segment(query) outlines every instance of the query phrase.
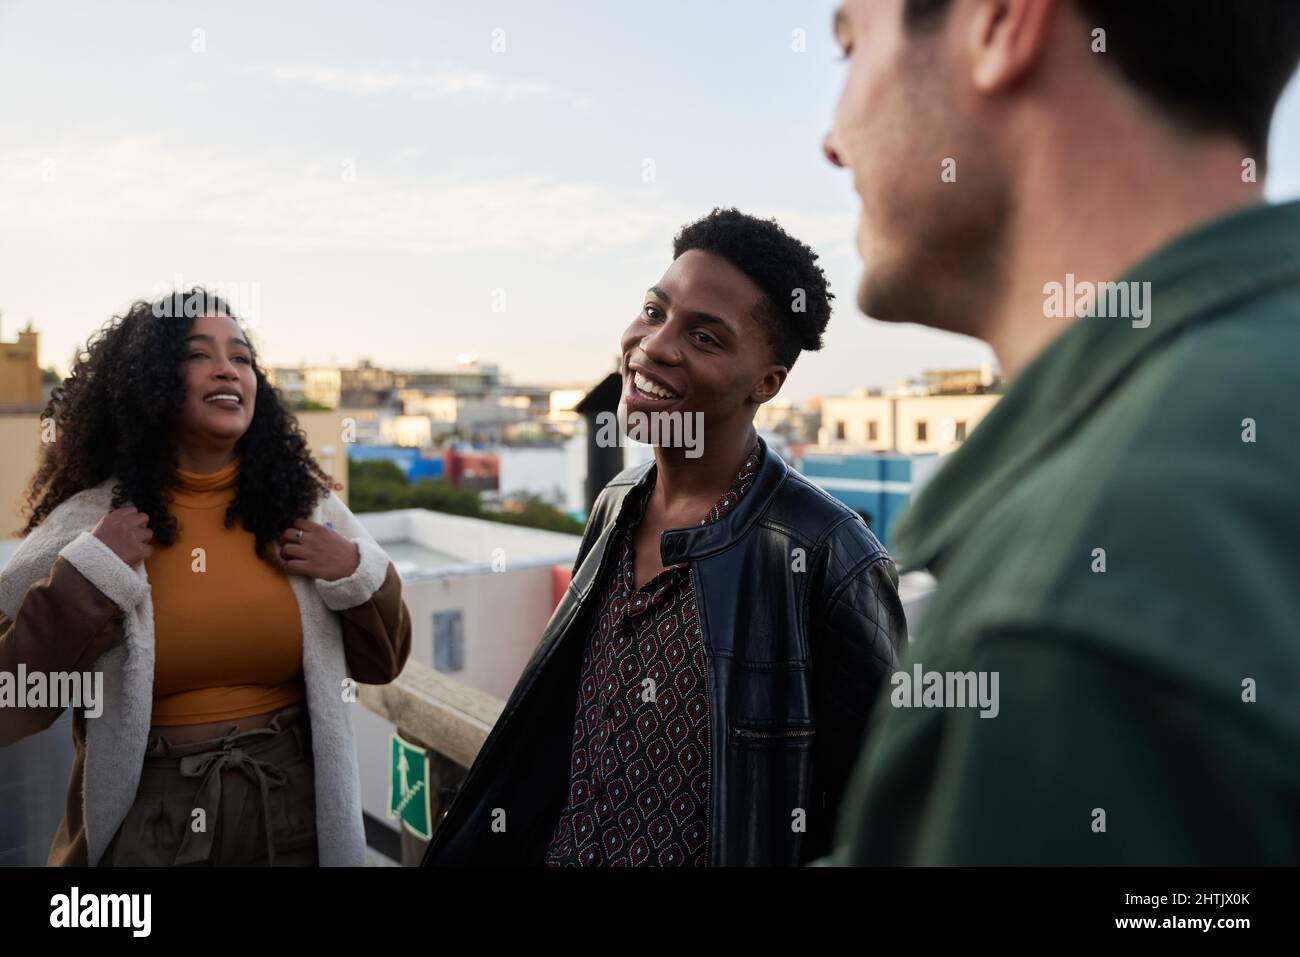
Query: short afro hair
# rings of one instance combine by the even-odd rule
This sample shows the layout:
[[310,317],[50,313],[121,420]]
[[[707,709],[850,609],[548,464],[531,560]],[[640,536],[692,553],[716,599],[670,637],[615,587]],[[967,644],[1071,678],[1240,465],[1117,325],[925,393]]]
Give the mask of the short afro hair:
[[822,335],[829,321],[833,297],[822,269],[817,263],[818,256],[810,247],[786,233],[775,220],[757,218],[733,209],[715,208],[706,216],[682,228],[673,241],[674,260],[690,250],[699,250],[719,256],[747,275],[763,293],[765,300],[754,316],[766,332],[777,362],[790,369],[802,350],[817,351],[823,346]]

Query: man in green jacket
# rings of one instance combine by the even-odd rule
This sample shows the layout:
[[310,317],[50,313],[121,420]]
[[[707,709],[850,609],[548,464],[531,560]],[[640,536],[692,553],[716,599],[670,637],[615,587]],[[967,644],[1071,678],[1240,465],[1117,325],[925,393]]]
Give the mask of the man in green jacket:
[[833,862],[860,864],[1262,864],[1300,863],[1300,204],[1265,206],[1260,191],[1272,112],[1300,56],[1300,3],[1274,0],[1236,6],[1200,0],[847,0],[835,19],[850,71],[825,149],[831,161],[851,169],[863,209],[858,241],[866,263],[858,303],[866,315],[975,335],[991,345],[1011,383],[1004,397],[920,495],[895,535],[901,566],[929,569],[939,581],[886,701],[878,708],[841,815]]

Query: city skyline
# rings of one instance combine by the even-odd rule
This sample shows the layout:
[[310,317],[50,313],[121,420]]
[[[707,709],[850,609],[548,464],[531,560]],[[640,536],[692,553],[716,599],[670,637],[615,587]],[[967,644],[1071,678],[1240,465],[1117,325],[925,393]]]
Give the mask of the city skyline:
[[[210,5],[89,7],[14,1],[0,3],[0,94],[7,125],[0,137],[0,337],[9,339],[30,320],[42,335],[42,364],[65,371],[72,355],[109,317],[175,283],[232,284],[256,292],[259,308],[253,333],[265,365],[349,365],[364,357],[383,367],[445,368],[460,353],[475,352],[524,383],[595,382],[614,366],[619,335],[670,261],[671,239],[679,227],[720,204],[775,218],[820,253],[837,302],[822,352],[801,355],[782,394],[796,400],[892,384],[925,368],[975,367],[992,356],[981,342],[929,329],[866,320],[853,305],[860,266],[854,242],[858,204],[846,174],[820,155],[844,69],[829,29],[833,0],[792,11],[773,1],[696,6],[669,1],[653,19],[593,2],[571,2],[558,14],[515,1],[436,10],[396,3],[379,19],[361,9],[286,3],[272,22],[255,10]],[[1300,91],[1294,82],[1278,111],[1271,151],[1271,198],[1300,197]]]

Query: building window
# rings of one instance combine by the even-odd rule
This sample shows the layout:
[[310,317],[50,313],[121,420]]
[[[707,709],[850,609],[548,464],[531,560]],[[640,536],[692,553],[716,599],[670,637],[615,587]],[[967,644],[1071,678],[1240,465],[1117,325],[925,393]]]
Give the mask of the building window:
[[842,441],[846,439],[846,423],[843,421],[837,421],[835,424],[835,436],[836,440]]
[[436,671],[447,673],[461,672],[464,667],[463,618],[461,609],[433,612],[433,664]]
[[965,440],[967,435],[967,422],[964,420],[958,420],[955,425],[954,437],[956,442],[960,442]]
[[867,438],[869,442],[874,442],[878,441],[878,421],[872,420],[867,422]]
[[915,425],[915,433],[916,441],[921,442],[927,441],[928,429],[927,422],[923,420],[918,420]]

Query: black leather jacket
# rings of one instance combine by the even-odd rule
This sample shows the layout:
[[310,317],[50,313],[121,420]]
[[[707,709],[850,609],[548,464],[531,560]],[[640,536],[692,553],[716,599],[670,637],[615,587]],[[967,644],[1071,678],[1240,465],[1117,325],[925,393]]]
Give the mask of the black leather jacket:
[[[760,471],[734,510],[715,523],[663,532],[661,550],[664,565],[690,561],[707,666],[710,709],[709,858],[712,865],[795,865],[827,853],[842,792],[859,751],[866,719],[896,665],[896,653],[907,639],[894,562],[856,514],[795,472],[763,444]],[[502,713],[426,852],[424,865],[541,865],[567,794],[581,654],[589,635],[589,614],[610,559],[608,541],[630,490],[650,480],[653,462],[621,473],[601,492],[588,521],[571,582]]]

